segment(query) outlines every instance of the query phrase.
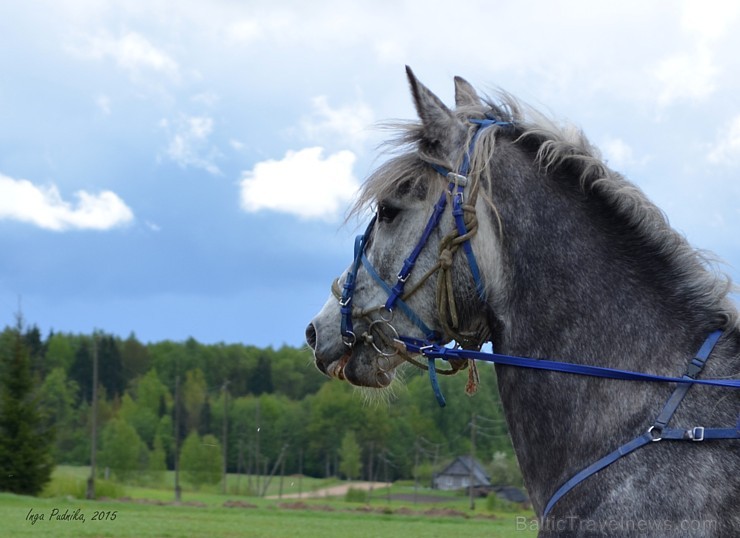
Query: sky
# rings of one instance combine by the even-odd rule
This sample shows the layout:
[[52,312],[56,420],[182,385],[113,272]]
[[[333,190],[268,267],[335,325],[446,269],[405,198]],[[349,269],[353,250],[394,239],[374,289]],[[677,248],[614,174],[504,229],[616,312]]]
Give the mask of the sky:
[[415,118],[404,70],[406,63],[445,102],[454,102],[453,76],[462,75],[484,95],[502,88],[551,117],[581,128],[610,164],[642,188],[695,247],[712,251],[727,264],[722,268],[740,283],[740,3],[732,1],[457,0],[453,2],[382,0],[372,2],[251,0],[167,1],[38,0],[0,3],[0,325],[12,325],[17,311],[43,331],[89,333],[96,329],[125,338],[133,332],[142,342],[195,340],[268,346],[302,346],[305,326],[328,298],[330,282],[351,262],[352,240],[364,224],[344,218],[362,181],[384,158],[377,147],[389,134],[378,126],[385,120]]

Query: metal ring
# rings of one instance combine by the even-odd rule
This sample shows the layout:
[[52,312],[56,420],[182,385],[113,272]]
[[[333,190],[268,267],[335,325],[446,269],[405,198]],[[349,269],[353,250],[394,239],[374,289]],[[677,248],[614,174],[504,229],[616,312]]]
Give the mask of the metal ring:
[[[394,311],[393,309],[389,309],[384,306],[378,310],[378,315],[380,316],[381,320],[387,322],[385,323],[390,323],[393,319],[394,315]],[[383,316],[383,312],[384,310],[388,312],[388,314],[389,314],[387,318]]]
[[653,442],[657,442],[662,440],[662,428],[654,426],[651,426],[647,431],[647,432],[651,437],[651,441]]
[[[387,321],[382,319],[372,321],[368,329],[368,333],[371,333],[373,329],[373,326],[379,325],[380,326],[387,326],[391,330],[393,334],[390,339],[391,340],[399,338],[399,334],[395,328]],[[370,342],[375,351],[379,354],[384,357],[390,357],[394,356],[398,354],[398,350],[394,347],[392,348],[392,352],[382,351],[378,346],[375,341],[377,339],[373,338]],[[381,331],[381,338],[384,336]]]
[[355,344],[357,339],[356,334],[352,331],[346,331],[348,332],[342,334],[342,340],[345,346],[349,347],[351,350]]

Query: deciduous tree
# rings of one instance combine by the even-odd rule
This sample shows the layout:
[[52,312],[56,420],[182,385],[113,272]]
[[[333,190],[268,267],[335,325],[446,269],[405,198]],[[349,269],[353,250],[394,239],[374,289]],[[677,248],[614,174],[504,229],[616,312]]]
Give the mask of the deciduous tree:
[[206,435],[201,438],[194,430],[187,437],[181,451],[180,464],[185,479],[197,488],[203,484],[216,484],[222,479],[223,462],[221,446],[218,440],[212,435]]
[[358,477],[362,471],[361,448],[357,441],[356,436],[354,431],[348,431],[344,436],[340,448],[340,463],[339,468],[340,472],[344,474],[348,480],[352,480]]

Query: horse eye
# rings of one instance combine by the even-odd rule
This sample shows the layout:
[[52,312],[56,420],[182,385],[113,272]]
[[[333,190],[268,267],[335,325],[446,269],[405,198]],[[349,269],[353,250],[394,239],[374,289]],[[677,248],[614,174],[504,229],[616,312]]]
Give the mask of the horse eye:
[[377,210],[378,218],[381,222],[392,222],[401,210],[398,208],[388,204],[384,203],[380,203]]

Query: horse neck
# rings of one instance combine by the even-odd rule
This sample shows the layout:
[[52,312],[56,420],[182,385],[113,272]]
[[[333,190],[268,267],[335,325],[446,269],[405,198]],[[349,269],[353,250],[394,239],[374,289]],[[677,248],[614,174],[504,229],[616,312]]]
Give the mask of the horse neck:
[[[495,349],[504,353],[679,376],[688,354],[693,353],[710,330],[716,328],[716,314],[681,302],[679,291],[667,297],[667,290],[654,287],[650,276],[669,269],[670,258],[655,260],[652,267],[641,266],[644,256],[630,256],[630,250],[614,245],[614,230],[604,226],[604,218],[589,210],[585,197],[534,174],[531,178],[518,175],[507,185],[496,185],[491,197],[503,223],[504,236],[499,246],[503,263],[505,288],[491,304],[498,318]],[[633,384],[516,368],[497,367],[499,387],[517,454],[535,506],[542,506],[555,484],[559,484],[581,468],[615,448],[615,440],[626,440],[637,434],[654,416],[655,410],[666,397],[671,387]]]

